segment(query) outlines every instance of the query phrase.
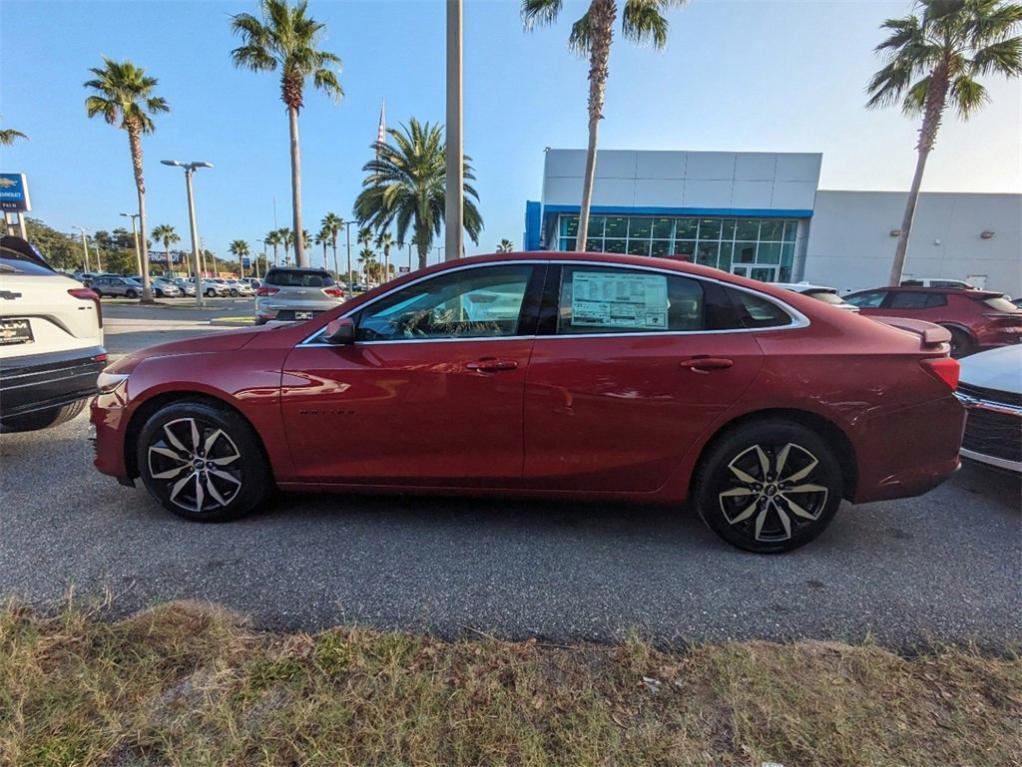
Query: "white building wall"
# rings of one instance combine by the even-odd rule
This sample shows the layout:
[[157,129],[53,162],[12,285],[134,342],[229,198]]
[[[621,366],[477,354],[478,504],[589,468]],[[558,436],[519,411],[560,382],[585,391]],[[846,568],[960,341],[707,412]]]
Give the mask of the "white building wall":
[[[920,197],[909,244],[905,275],[919,277],[970,278],[977,284],[1017,296],[1022,295],[1022,194],[923,193]],[[828,285],[844,290],[873,287],[887,283],[897,241],[890,233],[900,227],[907,194],[899,192],[835,191],[820,190],[816,194],[815,210],[811,223],[803,278],[811,282]],[[988,240],[980,236],[985,230],[994,234]]]
[[[822,156],[817,153],[756,153],[598,150],[593,201],[594,206],[755,210],[813,210]],[[586,152],[582,150],[551,149],[546,151],[543,190],[543,205],[578,205],[581,198]]]

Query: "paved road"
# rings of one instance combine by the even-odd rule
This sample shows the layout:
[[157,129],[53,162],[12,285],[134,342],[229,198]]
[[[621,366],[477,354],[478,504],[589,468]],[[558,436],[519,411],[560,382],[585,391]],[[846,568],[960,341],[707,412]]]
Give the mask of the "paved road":
[[142,489],[126,489],[93,471],[85,417],[48,431],[0,437],[0,599],[13,594],[45,606],[74,586],[79,595],[113,594],[119,613],[172,597],[216,600],[251,615],[258,626],[313,629],[343,622],[434,631],[451,637],[471,628],[517,638],[535,635],[555,640],[611,639],[633,629],[661,641],[817,638],[860,639],[868,634],[896,648],[928,641],[976,641],[996,648],[1022,640],[1022,522],[1019,481],[972,465],[924,498],[842,509],[823,537],[802,550],[780,557],[760,557],[728,548],[684,510],[636,506],[431,499],[401,497],[283,496],[273,509],[253,518],[219,526],[188,523],[164,512]]

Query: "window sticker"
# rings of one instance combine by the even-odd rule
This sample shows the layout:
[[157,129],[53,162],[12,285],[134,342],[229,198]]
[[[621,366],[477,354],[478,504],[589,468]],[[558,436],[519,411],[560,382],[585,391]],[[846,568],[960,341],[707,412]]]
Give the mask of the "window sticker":
[[578,327],[601,327],[663,330],[667,329],[668,300],[667,293],[667,276],[658,274],[642,274],[611,271],[591,272],[575,271],[572,277],[571,325]]

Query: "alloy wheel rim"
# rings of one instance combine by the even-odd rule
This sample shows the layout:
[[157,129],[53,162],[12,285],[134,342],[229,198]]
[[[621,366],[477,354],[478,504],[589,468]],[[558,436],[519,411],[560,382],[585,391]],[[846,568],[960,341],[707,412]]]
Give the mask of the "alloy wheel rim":
[[718,496],[718,503],[725,521],[759,542],[769,543],[789,540],[799,530],[817,521],[826,507],[829,494],[829,489],[818,481],[823,471],[818,458],[801,445],[790,442],[777,446],[755,444],[741,452],[728,463]]
[[150,476],[153,480],[164,484],[169,501],[175,505],[190,512],[201,513],[225,507],[235,499],[242,488],[241,453],[232,439],[221,427],[190,417],[172,420],[164,424],[151,441],[147,451],[147,459]]

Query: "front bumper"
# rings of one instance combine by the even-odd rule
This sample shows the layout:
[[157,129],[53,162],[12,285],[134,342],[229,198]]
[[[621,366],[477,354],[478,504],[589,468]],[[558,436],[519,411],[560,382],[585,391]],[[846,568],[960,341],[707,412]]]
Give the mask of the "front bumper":
[[107,355],[102,346],[63,352],[30,355],[5,361],[0,369],[0,413],[6,418],[63,406],[96,394],[96,378],[106,365]]

